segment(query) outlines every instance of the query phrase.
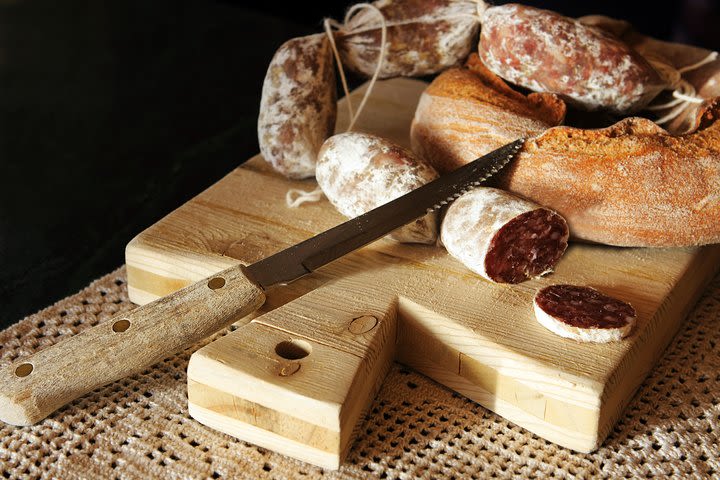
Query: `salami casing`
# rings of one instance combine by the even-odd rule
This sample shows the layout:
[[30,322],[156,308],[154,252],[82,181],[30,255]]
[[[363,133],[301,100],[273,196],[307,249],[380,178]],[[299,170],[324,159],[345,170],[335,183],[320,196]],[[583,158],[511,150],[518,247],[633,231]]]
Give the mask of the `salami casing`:
[[[319,153],[316,174],[318,183],[332,204],[346,217],[355,217],[375,208],[411,191],[437,178],[438,174],[431,166],[419,160],[408,150],[399,146],[388,140],[374,135],[356,132],[349,132],[333,136],[326,140]],[[436,243],[438,232],[437,212],[433,212],[395,231],[390,236],[399,242],[432,244]]]
[[[415,76],[432,74],[462,62],[469,54],[477,38],[479,26],[478,2],[470,0],[380,0],[372,3],[381,11],[387,26],[386,54],[378,78],[389,78],[401,76]],[[372,76],[380,59],[381,35],[381,18],[374,9],[363,9],[353,16],[337,31],[335,36],[343,65],[365,76]]]
[[517,283],[549,273],[566,250],[569,233],[566,221],[553,211],[501,190],[485,187],[478,187],[459,198],[449,206],[441,227],[441,240],[447,251],[471,270],[492,281],[500,283]]
[[535,91],[556,93],[569,102],[588,110],[605,109],[618,113],[626,113],[638,110],[645,106],[668,85],[642,56],[612,34],[550,11],[514,4],[486,8],[481,20],[482,26],[479,47],[480,57],[489,69],[508,81]]
[[534,309],[537,320],[544,326],[560,336],[581,341],[601,343],[620,340],[630,334],[636,320],[636,311],[629,303],[606,295],[590,287],[570,285],[552,285],[538,291],[534,299]]
[[278,49],[269,65],[263,85],[258,124],[258,136],[260,149],[263,156],[276,170],[289,178],[297,179],[311,177],[315,174],[315,165],[318,152],[322,144],[334,131],[336,115],[336,91],[332,52],[326,34],[317,34],[289,40]]

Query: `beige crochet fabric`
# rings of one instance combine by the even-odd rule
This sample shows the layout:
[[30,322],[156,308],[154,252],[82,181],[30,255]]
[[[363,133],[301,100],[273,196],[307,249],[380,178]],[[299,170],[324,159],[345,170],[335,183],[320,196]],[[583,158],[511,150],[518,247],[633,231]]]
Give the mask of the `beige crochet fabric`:
[[[186,367],[190,351],[170,357],[146,372],[106,386],[70,404],[33,427],[1,426],[0,459],[3,478],[281,478],[352,478],[377,477],[386,478],[591,477],[634,478],[672,475],[685,478],[717,478],[720,474],[720,276],[713,281],[689,317],[686,324],[627,409],[626,413],[599,451],[592,454],[578,454],[545,441],[430,380],[396,365],[391,371],[373,405],[346,462],[339,472],[329,472],[245,443],[197,423],[188,416],[186,401]],[[127,297],[123,267],[98,280],[79,293],[17,323],[0,334],[0,362],[9,362],[52,344],[133,307]]]

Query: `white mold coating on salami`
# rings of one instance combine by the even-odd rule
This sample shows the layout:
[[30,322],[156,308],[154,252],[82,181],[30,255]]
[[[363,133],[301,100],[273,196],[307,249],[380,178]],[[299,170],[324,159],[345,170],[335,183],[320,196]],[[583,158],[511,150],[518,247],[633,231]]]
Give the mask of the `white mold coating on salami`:
[[297,179],[311,177],[315,174],[315,165],[318,152],[322,144],[333,132],[336,118],[336,93],[332,51],[325,33],[291,39],[279,48],[269,65],[263,85],[258,122],[258,138],[262,155],[276,170],[289,178]]
[[[409,192],[437,178],[438,174],[432,167],[414,157],[410,151],[378,136],[356,132],[348,132],[330,137],[323,145],[319,153],[316,171],[316,177],[319,185],[332,204],[344,215],[351,218],[362,214]],[[393,232],[391,236],[400,242],[434,244],[437,238],[437,213],[433,212]]]
[[478,187],[464,195],[450,205],[441,225],[441,240],[447,251],[471,270],[492,281],[500,283],[516,283],[548,273],[559,260],[566,249],[569,232],[565,220],[555,212],[504,191],[486,187]]
[[536,293],[533,304],[536,318],[540,324],[560,336],[580,341],[602,343],[620,340],[629,335],[636,322],[636,311],[629,303],[606,295],[591,287],[570,285],[551,285],[540,290]]
[[[386,54],[379,78],[426,75],[439,72],[462,61],[470,52],[476,40],[479,27],[478,2],[470,0],[382,0],[371,3],[383,13],[387,27],[387,39]],[[365,8],[356,14],[335,35],[343,65],[366,76],[372,76],[378,63],[381,43],[381,21],[376,11]],[[480,11],[485,5],[480,2]]]
[[648,104],[667,85],[647,61],[638,53],[621,41],[608,33],[550,11],[514,4],[510,4],[486,9],[483,15],[479,51],[480,56],[487,67],[502,78],[537,92],[547,92],[556,93],[575,105],[591,110],[601,108],[620,113],[636,111]]

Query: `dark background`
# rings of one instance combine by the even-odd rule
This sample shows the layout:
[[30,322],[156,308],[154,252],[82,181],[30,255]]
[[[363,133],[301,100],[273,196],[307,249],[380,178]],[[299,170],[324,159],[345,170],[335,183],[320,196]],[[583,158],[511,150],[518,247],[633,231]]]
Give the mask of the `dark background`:
[[[0,327],[4,327],[72,293],[124,262],[124,246],[133,236],[204,189],[258,151],[255,123],[265,69],[277,47],[287,39],[321,31],[322,17],[330,16],[340,20],[351,2],[277,2],[134,0],[0,0]],[[630,20],[639,31],[664,39],[680,41],[718,50],[718,3],[696,0],[683,2],[551,1],[525,2],[572,16],[600,13]]]

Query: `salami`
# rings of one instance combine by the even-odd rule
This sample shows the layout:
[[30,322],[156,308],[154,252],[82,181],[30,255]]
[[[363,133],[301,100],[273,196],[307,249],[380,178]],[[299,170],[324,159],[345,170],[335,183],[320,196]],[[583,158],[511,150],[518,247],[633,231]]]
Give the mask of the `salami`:
[[[319,185],[332,204],[346,217],[355,217],[375,208],[411,191],[437,178],[438,174],[431,166],[419,160],[409,151],[383,138],[370,134],[355,132],[348,132],[330,137],[323,145],[318,156],[316,176]],[[433,244],[437,241],[437,213],[433,212],[395,231],[390,236],[399,242]]]
[[552,285],[538,291],[534,299],[534,310],[538,322],[551,331],[563,337],[574,339],[580,341],[602,343],[619,340],[629,335],[636,321],[636,311],[629,303],[606,295],[590,287],[570,285]]
[[479,50],[480,57],[489,69],[508,81],[535,91],[556,93],[572,104],[590,110],[605,109],[618,113],[626,113],[638,110],[645,106],[668,85],[642,56],[612,34],[550,11],[514,4],[488,8],[483,14]]
[[318,152],[322,144],[334,131],[336,115],[336,91],[332,52],[326,34],[317,34],[289,40],[279,48],[269,65],[263,85],[258,122],[258,139],[262,155],[276,170],[289,178],[297,179],[311,177],[315,174],[315,165]]
[[478,187],[464,195],[450,205],[441,225],[441,240],[448,252],[473,271],[494,282],[501,283],[517,283],[549,273],[566,250],[569,233],[567,224],[563,218],[553,211],[501,190],[485,187]]
[[[435,0],[431,2],[424,0],[380,0],[372,3],[381,13],[387,27],[386,53],[378,78],[389,78],[401,76],[415,76],[432,74],[457,64],[467,57],[476,41],[479,27],[478,2],[471,0]],[[372,9],[363,9],[345,21],[335,35],[343,65],[365,76],[372,76],[380,58],[382,18]]]

